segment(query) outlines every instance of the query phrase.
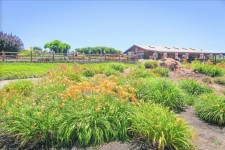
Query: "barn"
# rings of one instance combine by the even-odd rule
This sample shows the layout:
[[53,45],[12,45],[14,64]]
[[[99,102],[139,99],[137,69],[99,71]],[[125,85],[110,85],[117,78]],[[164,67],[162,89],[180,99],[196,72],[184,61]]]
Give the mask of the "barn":
[[213,59],[216,55],[220,55],[221,57],[221,54],[217,53],[202,51],[204,50],[199,50],[192,48],[175,47],[161,46],[154,46],[134,45],[124,52],[124,54],[133,56],[137,56],[138,58],[153,59],[169,58],[178,59],[183,59],[181,58],[190,59]]

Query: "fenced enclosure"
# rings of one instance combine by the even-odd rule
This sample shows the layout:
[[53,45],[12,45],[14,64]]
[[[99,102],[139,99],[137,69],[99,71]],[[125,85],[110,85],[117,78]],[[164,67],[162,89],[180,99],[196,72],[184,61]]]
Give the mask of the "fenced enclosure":
[[43,53],[39,53],[35,51],[30,51],[28,54],[24,55],[19,52],[2,52],[4,51],[0,52],[0,61],[3,62],[81,62],[79,63],[86,62],[106,62],[110,61],[127,62],[135,62],[139,59],[138,58],[134,56],[130,56],[121,54],[85,54],[65,53],[57,53],[51,52]]

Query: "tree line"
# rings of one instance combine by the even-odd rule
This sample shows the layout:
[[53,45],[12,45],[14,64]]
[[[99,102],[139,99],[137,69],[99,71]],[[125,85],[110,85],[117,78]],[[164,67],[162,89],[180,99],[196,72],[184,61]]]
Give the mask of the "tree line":
[[[1,30],[0,35],[0,51],[11,52],[20,52],[24,49],[24,45],[22,41],[18,36],[10,34],[4,33]],[[88,47],[78,48],[73,51],[74,52],[84,54],[116,54],[121,53],[121,51],[111,47],[99,46],[95,46],[97,47]],[[71,48],[71,46],[69,44],[61,42],[62,41],[57,40],[53,40],[53,41],[46,43],[44,46],[45,49],[50,49],[48,50],[53,51],[56,53],[68,53]],[[33,49],[32,50],[38,51],[42,51],[42,48],[35,46],[31,48]]]

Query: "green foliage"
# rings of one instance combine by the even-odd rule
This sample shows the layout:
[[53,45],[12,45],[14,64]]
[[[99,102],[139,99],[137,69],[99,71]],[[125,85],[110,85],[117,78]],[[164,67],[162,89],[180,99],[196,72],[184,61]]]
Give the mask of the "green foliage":
[[35,46],[31,49],[36,50],[42,51],[42,48]]
[[152,69],[158,67],[159,65],[157,61],[149,61],[144,63],[146,69]]
[[138,88],[138,94],[139,98],[143,99],[146,101],[152,101],[156,103],[160,104],[164,106],[170,107],[170,109],[177,111],[178,111],[182,110],[184,105],[185,105],[185,96],[181,90],[174,84],[169,80],[168,79],[158,78],[154,78],[150,79],[144,79],[141,81],[141,85]]
[[[18,56],[23,57],[28,57],[29,56],[30,58],[31,54],[31,51],[29,50],[22,50],[18,55]],[[37,55],[36,51],[33,51],[32,49],[32,56],[36,56]]]
[[120,75],[120,72],[114,69],[108,68],[106,69],[104,69],[103,73],[107,76],[115,75],[118,76]]
[[168,77],[169,75],[169,69],[167,68],[155,68],[153,71],[154,73],[160,75],[162,77]]
[[110,66],[115,70],[118,71],[123,72],[124,68],[125,70],[125,65],[121,63],[114,63]]
[[218,84],[225,85],[225,78],[221,78],[223,77],[219,78],[215,78],[214,81],[214,82]]
[[211,94],[205,94],[199,97],[198,101],[196,101],[195,106],[196,111],[199,117],[203,120],[207,122],[212,123],[223,126],[224,124],[225,126],[225,97],[221,97],[213,93]]
[[[169,111],[169,109],[162,107],[162,106],[151,103],[143,103],[145,104],[140,104],[132,106],[132,110],[131,121],[132,123],[129,131],[135,136],[139,137],[142,139],[144,139],[147,144],[151,146],[148,147],[155,147],[155,149],[177,149],[188,150],[193,149],[193,145],[191,143],[191,131],[190,129],[184,120],[178,117],[176,117],[175,113]],[[151,148],[147,148],[145,149],[149,149]]]
[[85,77],[93,77],[95,75],[95,71],[91,69],[87,69],[82,72]]
[[39,64],[33,63],[1,63],[0,80],[13,79],[19,79],[28,78],[41,77],[47,74],[47,72],[51,69],[61,64],[41,63],[37,63]]
[[91,47],[77,48],[77,51],[82,54],[84,53],[85,54],[118,54],[122,52],[119,50],[117,50],[113,48],[109,47],[98,46],[96,47]]
[[223,76],[225,73],[224,69],[218,66],[216,66],[205,64],[200,63],[196,62],[198,63],[194,62],[196,63],[192,63],[192,65],[194,68],[195,69],[200,73],[202,73],[208,75],[212,77],[221,76]]
[[142,78],[146,78],[155,77],[155,74],[154,74],[148,70],[138,69],[140,68],[134,68],[136,69],[132,69],[129,74],[128,77],[130,78],[137,79]]
[[187,94],[194,95],[198,95],[206,93],[211,93],[212,91],[212,89],[205,85],[200,83],[197,81],[193,79],[182,79],[184,80],[180,80],[179,83],[180,88],[184,90]]
[[58,40],[54,40],[54,41],[47,43],[44,45],[44,48],[50,48],[48,49],[52,50],[57,53],[65,53],[71,48],[70,45],[69,45],[65,43],[63,43]]
[[33,84],[32,81],[26,80],[20,80],[22,81],[18,81],[12,82],[4,86],[3,89],[4,90],[8,92],[14,92],[18,94],[27,95],[29,95],[31,92],[33,88]]

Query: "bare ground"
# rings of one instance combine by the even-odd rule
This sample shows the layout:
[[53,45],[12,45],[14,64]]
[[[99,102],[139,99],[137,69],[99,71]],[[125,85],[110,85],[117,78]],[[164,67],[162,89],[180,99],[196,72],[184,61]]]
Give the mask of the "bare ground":
[[202,121],[198,118],[195,113],[194,108],[190,107],[186,109],[186,111],[181,113],[180,116],[185,119],[188,125],[192,127],[193,127],[194,132],[196,135],[194,139],[193,138],[193,143],[196,145],[197,149],[202,150],[224,150],[225,148],[225,128],[222,128],[217,126],[211,125]]

